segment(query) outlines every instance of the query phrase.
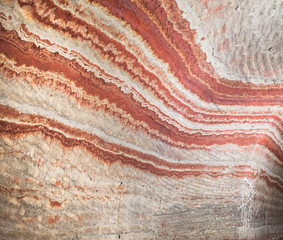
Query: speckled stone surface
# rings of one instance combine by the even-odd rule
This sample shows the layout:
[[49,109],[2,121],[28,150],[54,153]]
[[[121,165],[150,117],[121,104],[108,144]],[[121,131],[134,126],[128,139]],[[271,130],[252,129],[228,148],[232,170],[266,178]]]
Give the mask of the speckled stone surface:
[[0,240],[21,239],[169,239],[249,239],[266,240],[283,238],[283,124],[282,2],[266,0],[224,1],[216,0],[72,0],[0,0]]

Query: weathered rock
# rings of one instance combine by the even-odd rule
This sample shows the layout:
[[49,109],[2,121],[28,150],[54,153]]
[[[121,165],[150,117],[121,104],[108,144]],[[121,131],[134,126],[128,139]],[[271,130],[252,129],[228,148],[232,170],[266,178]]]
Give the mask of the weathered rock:
[[0,239],[279,239],[283,237],[283,108],[282,39],[281,3],[273,1],[242,1],[238,6],[234,1],[184,0],[151,0],[147,1],[115,0],[53,0],[1,0],[0,9],[0,152]]

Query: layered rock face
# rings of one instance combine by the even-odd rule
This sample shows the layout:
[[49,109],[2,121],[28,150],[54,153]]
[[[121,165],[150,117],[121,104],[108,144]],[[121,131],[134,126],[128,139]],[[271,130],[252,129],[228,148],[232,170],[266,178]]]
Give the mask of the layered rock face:
[[242,1],[238,5],[235,1],[183,0],[52,0],[1,0],[0,9],[0,157],[0,239],[212,239],[283,239],[283,113],[282,4],[278,1]]

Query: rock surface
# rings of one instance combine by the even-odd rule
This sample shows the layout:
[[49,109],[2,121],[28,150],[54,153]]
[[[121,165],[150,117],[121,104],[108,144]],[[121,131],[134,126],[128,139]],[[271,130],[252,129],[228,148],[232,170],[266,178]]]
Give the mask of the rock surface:
[[16,1],[0,0],[0,11],[0,235],[0,239],[198,239],[283,239],[283,121],[282,2],[267,0],[224,1],[194,0],[120,0],[20,0]]

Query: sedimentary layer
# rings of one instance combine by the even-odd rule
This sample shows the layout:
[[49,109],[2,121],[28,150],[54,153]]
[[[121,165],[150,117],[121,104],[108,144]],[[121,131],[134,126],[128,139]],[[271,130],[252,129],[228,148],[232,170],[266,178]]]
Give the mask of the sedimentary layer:
[[[205,34],[210,25],[216,26],[215,14],[228,7],[224,5],[210,15],[201,15],[201,9],[213,9],[206,0],[197,4],[192,0],[186,2],[168,0],[150,1],[82,0],[74,1],[28,0],[8,1],[2,0],[0,6],[0,152],[0,239],[256,239],[280,239],[283,235],[282,229],[283,179],[283,83],[280,56],[269,64],[259,59],[252,63],[264,66],[269,70],[253,71],[240,65],[238,52],[233,52],[232,40],[222,44],[222,36],[228,38],[232,23],[214,29],[223,29],[211,38]],[[210,49],[219,43],[218,50],[212,53]],[[225,15],[221,16],[221,23],[225,22]],[[245,36],[250,37],[248,30]]]

